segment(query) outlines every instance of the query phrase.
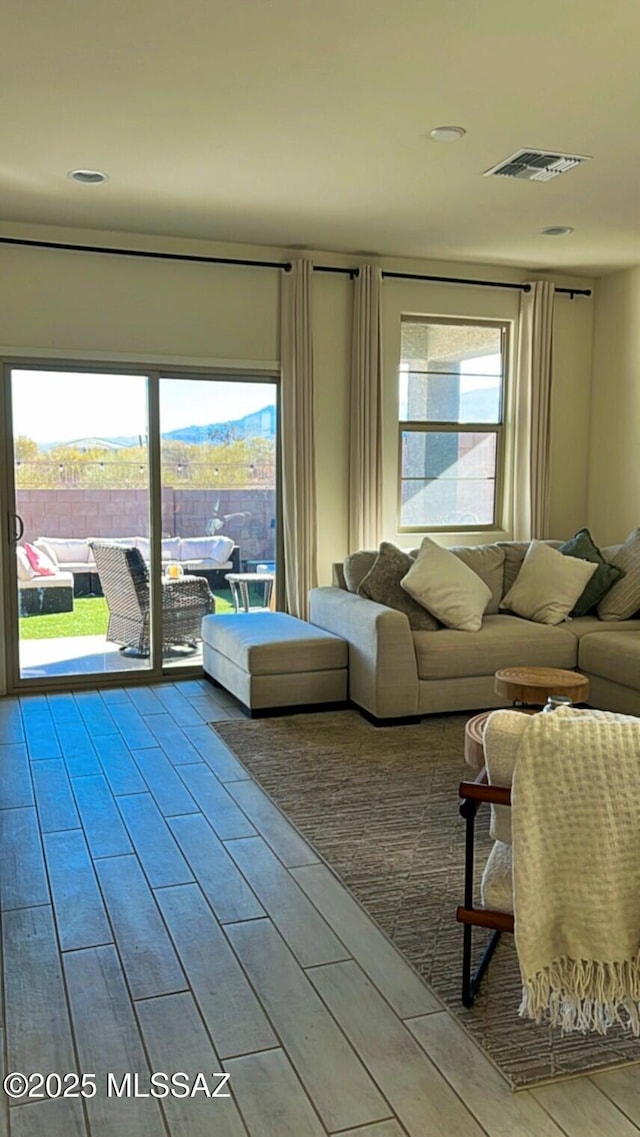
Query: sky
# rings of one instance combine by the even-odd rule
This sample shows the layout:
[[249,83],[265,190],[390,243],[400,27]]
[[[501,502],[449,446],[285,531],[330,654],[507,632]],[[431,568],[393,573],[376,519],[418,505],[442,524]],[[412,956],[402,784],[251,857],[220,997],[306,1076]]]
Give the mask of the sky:
[[[123,435],[146,435],[146,380],[140,376],[38,371],[12,369],[13,435],[25,435],[39,443],[66,441],[88,437],[106,438]],[[163,379],[160,383],[161,432],[165,432],[191,425],[224,422],[241,417],[275,402],[275,384],[253,383],[244,380],[222,381]]]

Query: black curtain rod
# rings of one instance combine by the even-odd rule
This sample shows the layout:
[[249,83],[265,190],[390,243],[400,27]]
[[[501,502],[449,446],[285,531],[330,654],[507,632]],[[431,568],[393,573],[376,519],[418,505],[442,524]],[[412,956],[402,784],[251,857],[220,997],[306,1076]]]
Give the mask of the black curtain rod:
[[[5,237],[0,236],[0,244],[34,247],[40,248],[114,255],[148,259],[157,259],[190,262],[258,267],[291,271],[292,263],[239,258],[219,257],[180,253],[163,252],[76,244]],[[357,275],[358,269],[317,265],[313,270],[352,276]]]
[[[529,283],[516,283],[464,278],[459,278],[398,272],[382,270],[382,278],[407,279],[436,282],[450,283],[516,290],[527,292],[532,291]],[[571,299],[575,296],[588,296],[592,294],[591,289],[584,289],[556,287],[555,292],[570,295]]]
[[[275,269],[290,271],[292,267],[291,262],[264,261],[251,259],[205,256],[193,254],[174,253],[96,246],[5,237],[0,236],[0,244],[134,257],[145,259],[157,259],[199,263],[222,264]],[[520,290],[526,292],[530,291],[530,285],[506,282],[406,273],[382,270],[382,278],[407,279],[425,281]],[[314,271],[345,275],[353,279],[358,276],[359,269],[336,266],[314,265]],[[591,296],[591,289],[563,288],[556,288],[556,292],[570,295],[572,299],[578,295]]]

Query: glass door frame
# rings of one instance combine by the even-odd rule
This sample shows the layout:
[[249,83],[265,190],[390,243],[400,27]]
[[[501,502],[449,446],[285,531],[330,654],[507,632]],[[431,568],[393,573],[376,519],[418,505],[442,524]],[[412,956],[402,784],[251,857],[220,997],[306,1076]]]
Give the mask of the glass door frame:
[[[161,574],[162,570],[162,449],[160,433],[160,379],[242,380],[273,385],[276,390],[276,486],[277,563],[282,563],[282,517],[280,424],[280,375],[259,365],[254,368],[249,364],[233,367],[204,367],[128,364],[120,359],[116,362],[95,360],[89,362],[63,358],[33,357],[26,355],[2,359],[2,389],[0,403],[0,425],[3,429],[0,451],[0,508],[2,519],[0,550],[2,559],[4,640],[3,644],[6,692],[10,695],[74,689],[81,690],[156,683],[165,678],[191,678],[202,673],[202,664],[184,665],[179,668],[163,666],[161,639],[153,631],[161,626],[162,614]],[[150,666],[143,671],[136,669],[91,674],[61,675],[27,678],[20,675],[17,565],[14,551],[16,544],[13,521],[16,515],[16,499],[12,405],[12,374],[13,370],[22,370],[139,376],[147,380],[147,399],[150,553],[150,621],[151,643]],[[276,580],[277,597],[282,596],[282,572]]]

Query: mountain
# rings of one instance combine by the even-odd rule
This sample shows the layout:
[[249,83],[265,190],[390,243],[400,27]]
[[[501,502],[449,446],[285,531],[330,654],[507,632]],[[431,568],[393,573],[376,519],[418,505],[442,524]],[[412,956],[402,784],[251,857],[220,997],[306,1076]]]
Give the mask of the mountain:
[[194,425],[163,433],[164,439],[184,442],[190,444],[199,444],[205,442],[222,443],[232,440],[247,440],[258,438],[274,439],[276,428],[276,406],[268,405],[258,411],[250,413],[238,419],[204,425]]
[[[222,443],[233,440],[248,440],[259,437],[271,440],[275,439],[276,427],[276,409],[274,405],[268,405],[260,410],[249,413],[238,419],[204,425],[193,425],[162,433],[162,438],[192,444],[201,444],[205,442]],[[104,449],[118,449],[122,447],[136,446],[140,444],[139,436],[115,436],[102,439],[85,439],[65,442],[59,441],[39,444],[39,449],[46,452],[57,446],[65,445],[88,449],[89,445]]]

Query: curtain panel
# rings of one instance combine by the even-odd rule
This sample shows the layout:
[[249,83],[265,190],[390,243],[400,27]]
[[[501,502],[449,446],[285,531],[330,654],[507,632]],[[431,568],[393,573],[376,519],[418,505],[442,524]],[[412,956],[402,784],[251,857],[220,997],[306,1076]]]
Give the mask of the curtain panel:
[[361,265],[355,284],[352,327],[350,406],[349,513],[349,548],[351,552],[366,548],[377,548],[381,539],[382,527],[382,319],[381,315],[382,275],[380,269],[369,264]]
[[291,271],[281,273],[281,439],[284,570],[286,611],[302,619],[308,619],[308,591],[317,585],[317,507],[314,428],[314,383],[312,321],[312,292],[313,264],[308,258],[292,261]]
[[548,537],[550,521],[550,490],[551,390],[555,284],[545,281],[530,282],[530,291],[521,293],[521,299],[516,376],[513,489],[512,496],[512,536],[516,541]]

